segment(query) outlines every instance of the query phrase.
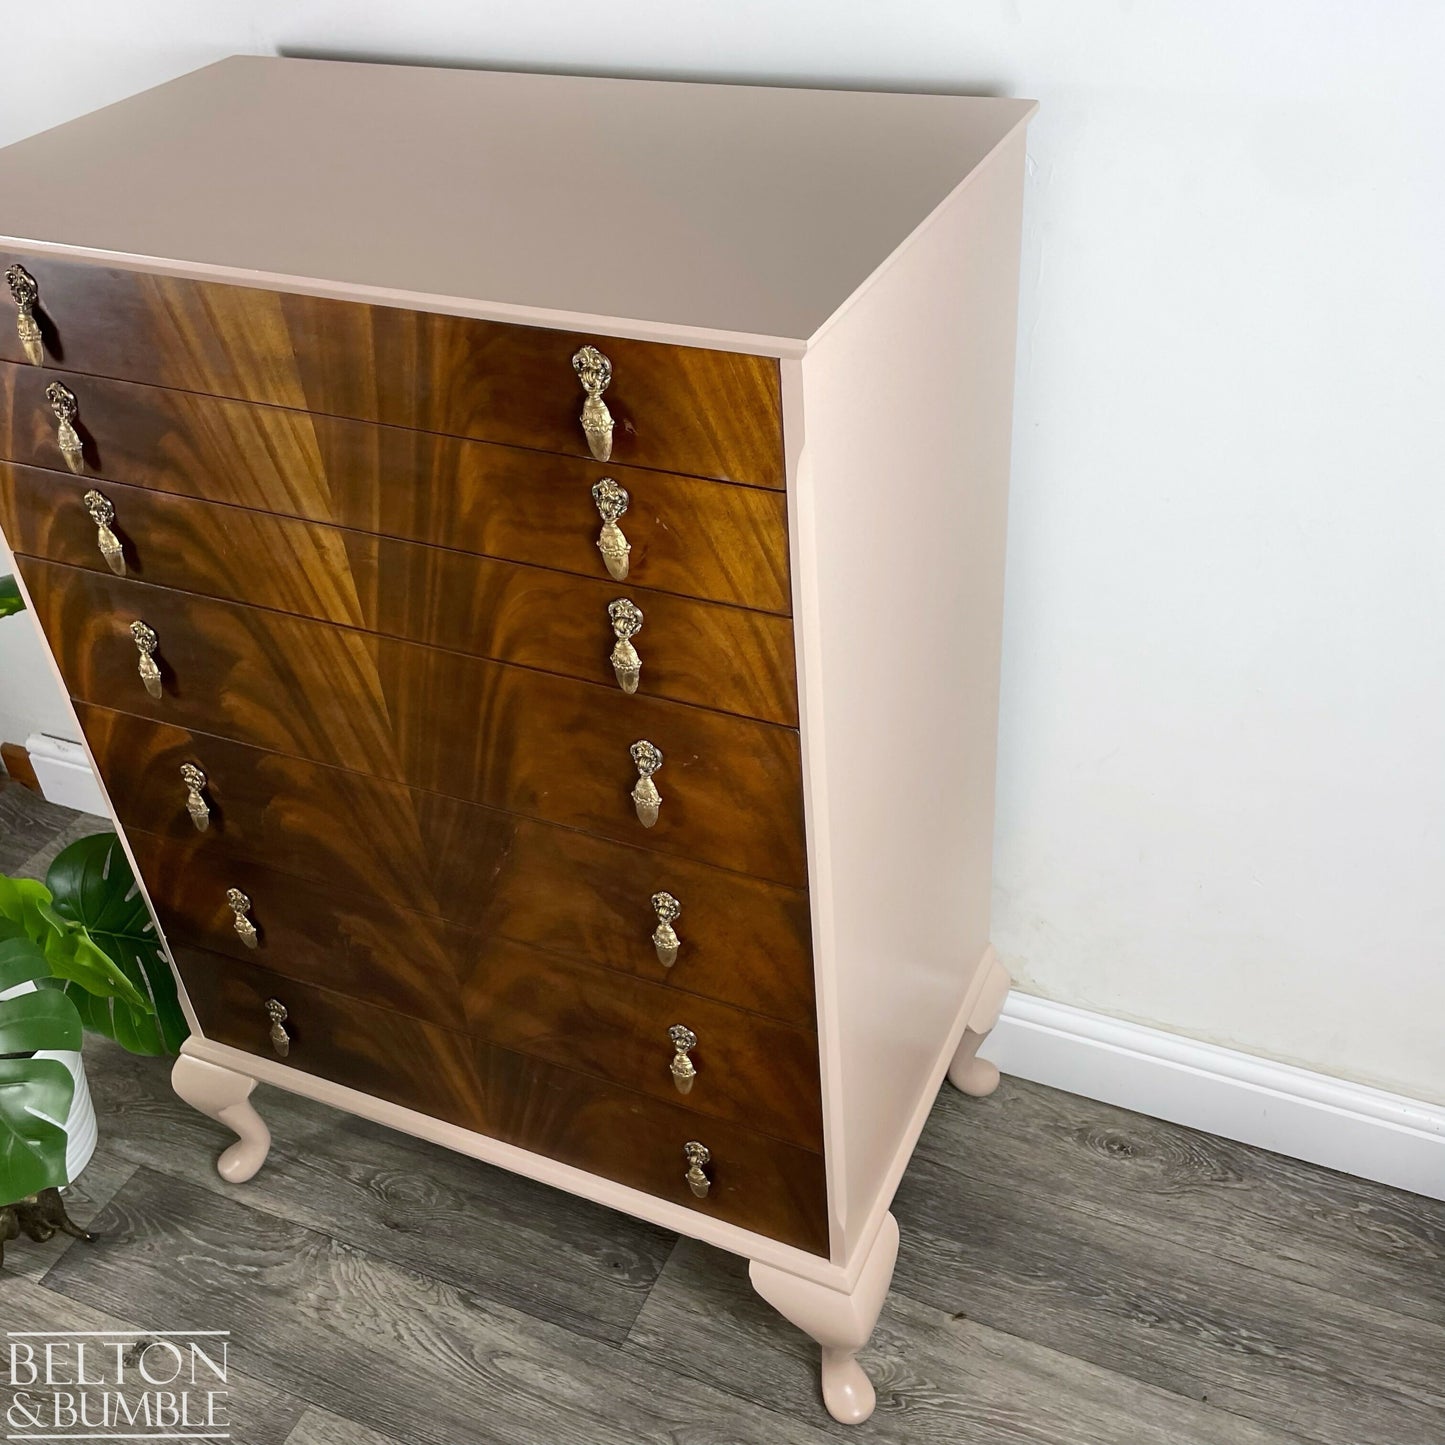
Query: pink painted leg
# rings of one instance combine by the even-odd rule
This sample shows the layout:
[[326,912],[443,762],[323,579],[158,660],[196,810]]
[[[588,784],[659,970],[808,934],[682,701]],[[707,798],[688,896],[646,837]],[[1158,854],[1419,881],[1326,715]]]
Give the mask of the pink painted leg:
[[271,1137],[266,1125],[250,1102],[256,1080],[238,1072],[183,1054],[176,1061],[172,1074],[172,1086],[178,1096],[200,1112],[219,1122],[237,1134],[237,1141],[224,1150],[217,1161],[217,1169],[221,1177],[232,1183],[244,1183],[258,1172],[269,1152]]
[[997,1065],[977,1057],[979,1048],[997,1022],[1010,987],[1010,979],[990,946],[982,965],[983,973],[978,992],[969,1012],[965,1029],[948,1071],[948,1078],[961,1092],[973,1097],[987,1097],[998,1087],[1000,1076]]
[[859,1424],[872,1414],[876,1401],[875,1390],[855,1357],[871,1336],[890,1284],[899,1246],[899,1230],[893,1215],[887,1214],[851,1293],[835,1290],[755,1260],[750,1264],[750,1278],[756,1292],[794,1325],[821,1345],[821,1378],[824,1403],[833,1418],[844,1424]]
[[966,1029],[948,1071],[949,1080],[962,1092],[973,1097],[986,1097],[995,1091],[1000,1081],[999,1069],[992,1062],[977,1057],[977,1051],[987,1037],[987,1033]]

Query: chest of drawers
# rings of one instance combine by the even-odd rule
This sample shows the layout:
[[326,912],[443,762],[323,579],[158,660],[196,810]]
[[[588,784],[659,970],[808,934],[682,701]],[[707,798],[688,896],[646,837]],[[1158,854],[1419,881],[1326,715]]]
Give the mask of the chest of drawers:
[[985,1093],[997,1077],[975,1054],[1008,986],[988,944],[993,775],[1025,102],[560,78],[237,57],[0,153],[12,322],[0,329],[0,523],[174,964],[194,1032],[173,1072],[179,1094],[236,1133],[218,1168],[236,1182],[263,1166],[270,1138],[249,1097],[263,1079],[581,1194],[745,1256],[758,1291],[823,1346],[823,1399],[839,1420],[865,1419],[874,1395],[856,1360],[885,1296],[899,1237],[888,1206],[941,1079]]

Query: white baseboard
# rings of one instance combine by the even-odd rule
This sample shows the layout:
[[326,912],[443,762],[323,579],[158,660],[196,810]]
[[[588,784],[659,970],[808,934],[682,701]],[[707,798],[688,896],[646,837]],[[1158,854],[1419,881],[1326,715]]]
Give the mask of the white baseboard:
[[1008,1074],[1438,1199],[1445,1199],[1445,1108],[1228,1049],[1014,992],[982,1052]]
[[36,732],[27,738],[25,745],[43,795],[49,802],[108,818],[109,814],[101,790],[81,745]]

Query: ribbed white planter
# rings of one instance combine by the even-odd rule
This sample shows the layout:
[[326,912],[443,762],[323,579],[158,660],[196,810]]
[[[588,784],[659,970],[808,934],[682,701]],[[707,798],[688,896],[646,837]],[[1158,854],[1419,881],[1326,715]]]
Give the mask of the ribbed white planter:
[[[33,1057],[60,1060],[75,1079],[75,1087],[69,1114],[65,1120],[54,1120],[65,1129],[67,1137],[67,1182],[74,1182],[93,1156],[98,1137],[96,1117],[89,1092],[81,1053],[77,1051],[40,1051]],[[34,983],[27,983],[0,994],[0,1000],[39,990]]]
[[37,1057],[58,1059],[65,1065],[75,1079],[75,1088],[70,1111],[63,1125],[67,1135],[67,1182],[73,1183],[90,1161],[96,1148],[98,1136],[96,1116],[88,1087],[81,1053],[72,1051],[54,1052],[41,1052]]

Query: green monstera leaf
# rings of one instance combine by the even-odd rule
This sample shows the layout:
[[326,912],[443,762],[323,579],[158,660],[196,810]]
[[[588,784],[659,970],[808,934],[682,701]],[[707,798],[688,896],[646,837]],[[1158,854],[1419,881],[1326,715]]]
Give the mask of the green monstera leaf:
[[[48,975],[49,969],[42,950],[18,928],[6,920],[0,918],[0,994],[7,993],[25,984],[39,981]],[[0,1053],[23,1051],[19,1047],[9,1050],[0,1048]]]
[[0,920],[7,920],[18,925],[23,934],[43,946],[46,937],[61,928],[62,924],[51,908],[51,894],[43,883],[29,879],[19,879],[0,874]]
[[146,1012],[150,1006],[147,999],[130,981],[120,967],[97,946],[82,927],[64,918],[55,910],[50,889],[36,880],[0,876],[0,917],[18,924],[25,935],[42,948],[54,979],[76,981],[87,992],[98,997],[119,997],[132,1006]]
[[24,603],[19,591],[18,585],[13,575],[0,577],[0,618],[4,618],[24,610]]
[[0,918],[0,1206],[66,1183],[66,1135],[62,1126],[73,1102],[74,1081],[68,1069],[58,1060],[33,1058],[38,1050],[78,1050],[83,1030],[77,1009],[63,994],[48,990],[12,991],[45,980],[50,970],[42,950],[12,919]]
[[86,1028],[112,1038],[134,1054],[173,1055],[190,1032],[179,1004],[173,976],[120,842],[113,832],[83,838],[65,848],[52,863],[46,878],[54,916],[67,928],[67,937],[46,949],[51,970],[63,983],[63,993],[73,1001]]

